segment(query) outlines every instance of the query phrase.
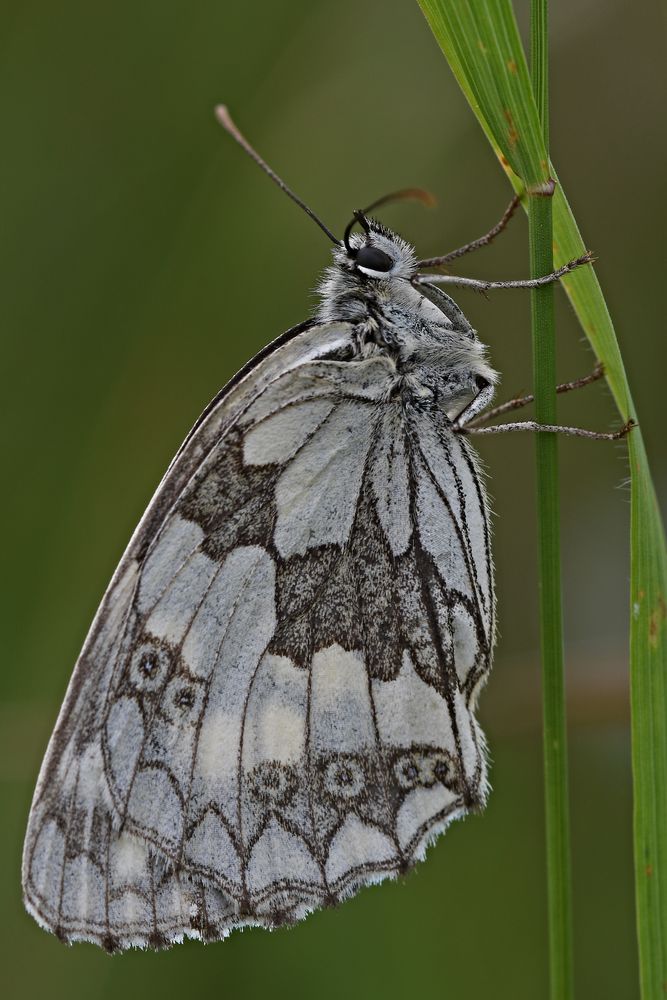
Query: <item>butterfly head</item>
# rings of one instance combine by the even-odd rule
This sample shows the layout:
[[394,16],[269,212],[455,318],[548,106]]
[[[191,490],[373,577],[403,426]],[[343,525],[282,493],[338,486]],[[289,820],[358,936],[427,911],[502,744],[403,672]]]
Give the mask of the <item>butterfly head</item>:
[[[376,220],[366,216],[362,211],[356,211],[344,234],[343,241],[334,250],[334,256],[337,262],[346,271],[362,275],[376,280],[411,279],[417,271],[416,256],[411,245]],[[351,232],[356,223],[360,226],[361,232]]]

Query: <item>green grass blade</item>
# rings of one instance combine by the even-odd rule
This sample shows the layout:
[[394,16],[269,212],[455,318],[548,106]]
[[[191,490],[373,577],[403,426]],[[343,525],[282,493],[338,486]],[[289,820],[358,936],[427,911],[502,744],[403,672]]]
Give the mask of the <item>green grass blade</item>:
[[[561,581],[558,446],[556,434],[537,434],[536,439],[536,470],[540,605],[543,717],[543,740],[550,991],[551,1000],[564,1000],[573,996],[573,970],[570,831],[567,735],[563,653],[563,627]],[[556,390],[556,340],[553,284],[531,292],[535,405],[536,420],[546,423],[557,423]],[[548,62],[548,22],[546,0],[531,0],[531,78],[545,149],[549,149]],[[531,276],[538,277],[554,270],[552,198],[532,197],[528,203]]]
[[[638,938],[642,996],[647,1000],[667,993],[667,559],[663,526],[639,425],[628,438],[631,476],[631,617],[630,638],[632,749],[634,793],[634,843]],[[608,382],[622,417],[637,417],[610,316],[594,271],[587,269],[587,275],[572,274],[566,282],[566,291],[597,356],[604,362]],[[554,202],[555,237],[558,263],[582,252],[584,245],[563,191],[558,186]]]
[[444,0],[419,0],[420,5],[460,84],[487,135],[503,153],[506,164],[531,188],[539,189],[548,186],[549,176],[548,160],[542,132],[535,106],[529,73],[511,6],[506,1],[496,4],[466,0],[460,3]]
[[[631,692],[634,799],[634,842],[638,937],[642,996],[648,1000],[663,994],[667,980],[667,563],[664,532],[639,426],[631,434],[628,442],[631,474]],[[421,7],[463,91],[516,191],[544,182],[549,173],[555,178],[554,169],[546,170],[546,155],[539,134],[539,119],[510,0],[419,0]],[[584,267],[562,282],[597,357],[604,363],[607,380],[623,419],[636,415],[613,325],[593,267]],[[582,254],[584,245],[562,188],[557,186],[553,203],[554,256],[557,265]]]

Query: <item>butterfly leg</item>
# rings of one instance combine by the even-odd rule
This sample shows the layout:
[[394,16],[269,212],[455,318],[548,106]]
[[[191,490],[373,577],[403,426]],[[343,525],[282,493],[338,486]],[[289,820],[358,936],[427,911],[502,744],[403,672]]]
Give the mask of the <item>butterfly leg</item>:
[[[478,408],[474,417],[466,415],[465,419],[461,421],[462,413],[456,422],[462,423],[469,427],[474,427],[486,423],[507,412],[524,407],[534,401],[534,394],[530,393],[523,396],[517,396],[485,412],[481,412]],[[556,392],[561,394],[589,385],[603,377],[604,373],[604,366],[599,362],[590,374],[568,382],[557,385]],[[467,409],[463,412],[467,414]]]
[[454,432],[462,434],[475,434],[480,435],[510,432],[519,432],[523,431],[557,433],[598,440],[618,440],[626,436],[637,423],[631,418],[616,432],[596,432],[581,428],[539,423],[534,421],[528,421],[514,422],[487,427],[467,427],[454,425]]
[[419,261],[419,268],[434,267],[446,264],[468,253],[488,245],[500,234],[504,231],[519,205],[521,200],[516,194],[512,199],[499,222],[481,237],[462,246],[444,255]]
[[426,275],[418,274],[412,279],[414,284],[418,285],[427,283],[440,285],[445,284],[461,287],[465,287],[484,292],[497,289],[522,288],[538,288],[553,283],[577,268],[593,261],[593,256],[589,250],[582,256],[563,265],[549,274],[533,279],[498,281],[489,281],[446,274]]

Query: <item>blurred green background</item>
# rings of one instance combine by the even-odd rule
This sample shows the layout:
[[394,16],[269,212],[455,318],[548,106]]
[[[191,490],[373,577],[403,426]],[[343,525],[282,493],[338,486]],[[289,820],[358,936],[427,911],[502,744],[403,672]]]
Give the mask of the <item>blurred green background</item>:
[[[313,287],[329,253],[327,240],[250,162],[213,121],[212,106],[223,99],[268,161],[339,232],[353,208],[397,187],[422,184],[437,193],[440,206],[392,205],[382,215],[429,257],[476,237],[498,219],[511,193],[418,10],[409,0],[260,0],[252,4],[175,0],[5,0],[0,9],[1,237],[4,474],[1,717],[2,843],[0,944],[5,997],[178,996],[327,998],[360,997],[533,998],[546,996],[546,941],[532,441],[522,436],[484,440],[480,447],[491,476],[501,629],[496,667],[480,711],[492,747],[494,792],[486,813],[455,826],[407,880],[366,890],[336,911],[318,913],[290,932],[246,931],[219,945],[186,944],[166,953],[108,957],[87,944],[66,949],[22,912],[19,883],[21,841],[37,770],[77,653],[112,570],[167,463],[204,404],[252,353],[313,310]],[[665,487],[664,378],[667,350],[664,334],[665,22],[660,0],[569,0],[553,11],[552,153],[597,266],[615,320],[659,488]],[[610,999],[637,996],[631,849],[631,790],[627,696],[628,498],[624,446],[567,440],[562,446],[563,547],[571,741],[576,972],[579,996]],[[493,363],[503,374],[501,399],[531,387],[529,304],[522,292],[497,293],[488,300],[463,291],[457,298],[491,348]],[[527,274],[526,223],[520,218],[497,245],[466,261],[459,273],[508,278]],[[558,293],[560,374],[567,379],[590,371],[594,362],[562,294]],[[561,418],[602,430],[618,422],[607,392],[599,384],[561,402]]]

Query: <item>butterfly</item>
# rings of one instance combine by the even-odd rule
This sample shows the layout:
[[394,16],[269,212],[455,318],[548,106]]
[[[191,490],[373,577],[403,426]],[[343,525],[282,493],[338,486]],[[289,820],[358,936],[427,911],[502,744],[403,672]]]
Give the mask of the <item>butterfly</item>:
[[24,847],[23,888],[27,911],[64,941],[89,940],[112,952],[134,946],[160,948],[188,937],[216,940],[245,925],[273,927],[293,923],[318,907],[336,904],[364,885],[406,872],[453,820],[483,806],[489,792],[485,739],[473,713],[491,666],[496,624],[488,501],[470,434],[538,427],[530,422],[482,428],[480,422],[520,403],[488,411],[497,377],[473,328],[438,282],[510,288],[545,283],[590,260],[587,256],[542,279],[504,284],[420,273],[494,239],[516,208],[517,198],[491,233],[453,254],[419,262],[411,246],[367,213],[357,210],[340,241],[256,154],[223,108],[217,109],[222,124],[333,241],[333,263],[325,272],[316,316],[277,338],[233,377],[202,414],[172,462],[112,578],[79,657],[37,783]]

